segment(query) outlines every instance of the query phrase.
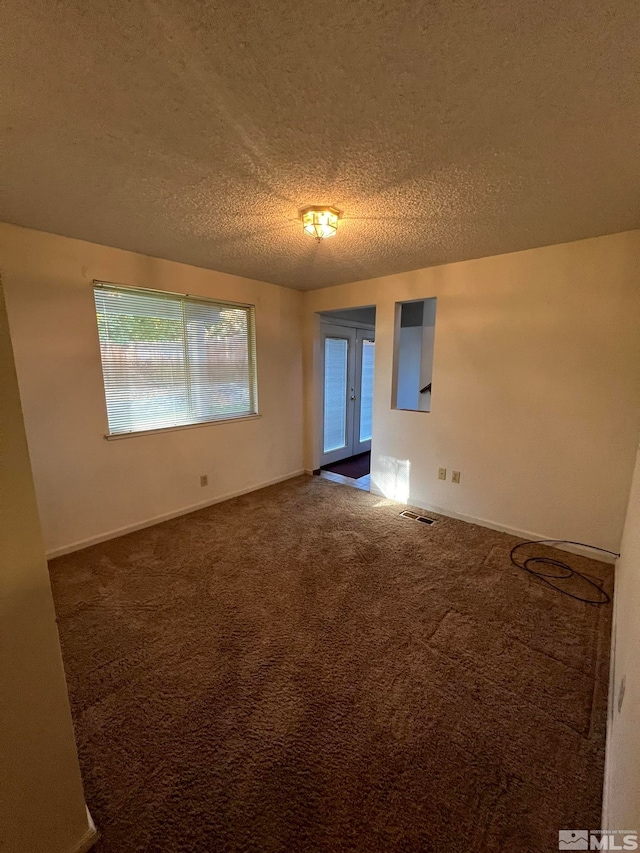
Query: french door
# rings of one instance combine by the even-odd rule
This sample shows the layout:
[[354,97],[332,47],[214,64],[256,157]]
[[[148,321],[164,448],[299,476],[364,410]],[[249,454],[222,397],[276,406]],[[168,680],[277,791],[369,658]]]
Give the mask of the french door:
[[323,421],[321,465],[326,465],[368,450],[371,444],[375,340],[373,331],[331,324],[322,324],[323,380]]

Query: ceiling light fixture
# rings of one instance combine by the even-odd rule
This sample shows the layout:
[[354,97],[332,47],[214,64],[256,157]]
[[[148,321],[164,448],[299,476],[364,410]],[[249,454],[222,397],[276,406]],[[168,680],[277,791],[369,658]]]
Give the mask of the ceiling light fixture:
[[319,242],[335,235],[338,225],[338,221],[341,216],[341,212],[337,209],[333,207],[323,206],[309,206],[299,211],[299,217],[303,224],[303,232],[311,236]]

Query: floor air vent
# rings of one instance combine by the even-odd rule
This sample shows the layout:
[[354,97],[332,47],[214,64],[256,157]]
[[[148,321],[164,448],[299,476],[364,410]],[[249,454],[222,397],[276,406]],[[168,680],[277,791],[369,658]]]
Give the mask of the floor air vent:
[[409,510],[405,510],[400,513],[402,517],[406,518],[423,523],[429,525],[433,525],[435,522],[435,520],[418,514]]

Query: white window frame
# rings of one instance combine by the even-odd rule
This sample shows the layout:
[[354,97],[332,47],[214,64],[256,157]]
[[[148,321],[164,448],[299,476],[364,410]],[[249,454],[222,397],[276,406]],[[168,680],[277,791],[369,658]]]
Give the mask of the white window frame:
[[[127,285],[99,280],[93,280],[93,288],[94,304],[96,291],[105,290],[161,297],[177,301],[201,304],[205,303],[224,308],[244,309],[247,313],[247,343],[250,378],[249,382],[250,408],[249,412],[166,426],[156,426],[146,429],[134,429],[127,431],[107,431],[103,437],[108,440],[114,440],[143,435],[149,435],[173,431],[255,419],[260,417],[258,406],[258,387],[255,318],[255,308],[253,304],[236,302],[177,292]],[[109,424],[107,398],[101,341],[96,316],[96,324],[101,362],[106,419]]]

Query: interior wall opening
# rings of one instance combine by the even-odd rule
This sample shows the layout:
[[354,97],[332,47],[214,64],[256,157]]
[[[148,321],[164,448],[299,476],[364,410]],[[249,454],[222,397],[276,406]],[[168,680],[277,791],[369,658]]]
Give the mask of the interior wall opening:
[[321,312],[322,405],[320,470],[323,477],[347,484],[369,491],[370,457],[373,422],[373,407],[376,306]]
[[396,303],[396,310],[394,344],[394,361],[392,395],[392,407],[396,409],[431,412],[433,360],[435,335],[436,305],[436,298],[423,299]]

